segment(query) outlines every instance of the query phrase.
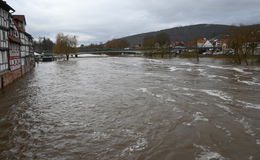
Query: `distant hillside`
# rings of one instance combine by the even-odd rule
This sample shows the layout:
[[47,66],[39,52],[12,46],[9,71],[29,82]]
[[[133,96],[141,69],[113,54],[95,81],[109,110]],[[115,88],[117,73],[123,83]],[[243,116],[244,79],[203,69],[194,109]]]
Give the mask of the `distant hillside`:
[[160,33],[167,33],[170,37],[172,42],[173,41],[190,41],[200,37],[203,38],[211,39],[212,38],[217,38],[221,36],[224,36],[228,34],[228,28],[231,26],[226,25],[206,24],[197,24],[199,25],[194,25],[181,27],[177,27],[169,29],[159,31],[140,34],[126,37],[120,39],[124,39],[126,40],[131,44],[129,45],[133,46],[137,44],[142,44],[144,36],[154,36]]

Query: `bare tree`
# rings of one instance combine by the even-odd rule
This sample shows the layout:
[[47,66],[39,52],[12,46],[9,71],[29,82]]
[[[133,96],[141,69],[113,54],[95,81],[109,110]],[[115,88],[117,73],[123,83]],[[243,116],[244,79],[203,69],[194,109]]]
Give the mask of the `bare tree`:
[[56,39],[56,43],[54,47],[54,52],[60,54],[65,54],[67,58],[68,61],[69,59],[69,54],[73,53],[77,53],[77,36],[73,35],[64,35],[63,33],[59,33],[58,35],[57,33]]
[[239,26],[234,26],[230,27],[229,32],[230,32],[229,43],[230,47],[234,49],[237,60],[238,63],[241,64],[243,59],[245,62],[247,66],[248,64],[248,57],[251,53],[253,55],[255,50],[257,46],[257,42],[259,41],[259,27],[251,26],[245,26],[241,25]]
[[146,36],[145,38],[144,36],[143,42],[143,46],[146,48],[154,48],[156,42],[156,38],[153,36]]

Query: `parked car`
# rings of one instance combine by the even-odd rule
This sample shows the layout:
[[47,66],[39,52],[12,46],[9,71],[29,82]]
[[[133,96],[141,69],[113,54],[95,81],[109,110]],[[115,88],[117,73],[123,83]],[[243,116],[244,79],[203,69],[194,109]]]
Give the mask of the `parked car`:
[[203,51],[202,55],[212,55],[212,52],[208,51],[204,52]]
[[213,55],[223,55],[225,53],[221,51],[217,51],[219,52],[214,52]]
[[226,52],[225,55],[234,55],[234,53],[235,55],[234,50],[230,50]]

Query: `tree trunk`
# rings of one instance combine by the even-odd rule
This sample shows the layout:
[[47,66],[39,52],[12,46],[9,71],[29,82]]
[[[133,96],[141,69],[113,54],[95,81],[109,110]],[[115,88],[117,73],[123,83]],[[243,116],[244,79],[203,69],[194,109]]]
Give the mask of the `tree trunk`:
[[196,53],[197,57],[197,62],[199,62],[199,50],[197,50],[197,55]]
[[241,64],[241,60],[238,52],[237,55],[237,61],[240,66]]
[[66,54],[66,59],[68,62],[69,58],[69,54]]
[[247,55],[245,52],[244,56],[246,65],[248,66]]
[[244,55],[246,65],[248,66],[247,56],[248,50],[246,48]]
[[255,48],[252,48],[252,54],[254,57]]

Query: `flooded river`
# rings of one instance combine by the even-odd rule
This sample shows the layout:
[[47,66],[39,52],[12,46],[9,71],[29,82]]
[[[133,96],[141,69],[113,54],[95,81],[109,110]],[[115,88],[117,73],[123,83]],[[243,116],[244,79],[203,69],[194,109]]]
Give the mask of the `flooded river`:
[[185,59],[151,59],[132,57],[104,57],[102,58],[85,58],[73,59],[67,62],[60,62],[42,63],[33,71],[6,88],[0,91],[0,160],[14,159],[65,160],[174,160],[223,160],[227,159],[236,160],[260,160],[260,67],[254,66],[249,67],[224,64],[218,60],[210,59],[202,59],[200,63]]

